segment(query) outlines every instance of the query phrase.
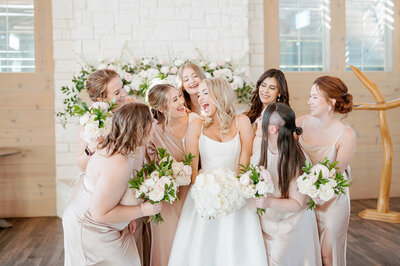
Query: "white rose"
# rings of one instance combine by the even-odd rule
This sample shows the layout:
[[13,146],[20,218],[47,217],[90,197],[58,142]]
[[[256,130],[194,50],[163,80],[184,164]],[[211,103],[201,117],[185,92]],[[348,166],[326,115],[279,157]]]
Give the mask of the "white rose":
[[130,82],[132,79],[132,74],[128,73],[125,73],[124,78],[126,81]]
[[105,135],[107,135],[111,132],[112,124],[112,117],[107,117],[104,123],[104,129]]
[[159,74],[159,71],[157,69],[153,68],[149,68],[147,71],[147,76],[148,80],[152,80],[156,78]]
[[141,70],[139,73],[139,76],[142,78],[147,78],[147,72],[145,70]]
[[336,170],[337,169],[333,168],[330,170],[329,177],[331,178],[335,178],[336,176]]
[[79,122],[80,120],[80,125],[84,125],[83,126],[89,121],[90,117],[90,113],[88,112],[87,112],[82,116],[80,117]]
[[256,191],[253,186],[242,186],[241,188],[245,198],[247,199],[255,197]]
[[142,185],[139,187],[139,188],[141,192],[145,194],[146,193],[148,192],[148,188],[146,186]]
[[152,191],[149,194],[149,199],[156,202],[161,201],[164,197],[164,191],[163,191],[156,189]]
[[214,70],[217,66],[217,64],[213,62],[208,65],[210,69]]
[[108,111],[109,105],[107,103],[103,102],[95,102],[91,105],[91,109],[98,109],[99,106],[101,110],[104,111]]
[[162,66],[160,70],[160,72],[164,74],[165,75],[167,75],[169,72],[169,66]]
[[212,76],[209,72],[205,72],[206,79],[207,78],[211,78]]
[[224,78],[228,80],[231,80],[232,78],[232,71],[229,69],[225,68],[220,70],[222,73]]
[[150,176],[152,179],[158,179],[159,177],[159,172],[157,171],[155,171],[151,173]]
[[184,65],[184,61],[180,59],[176,59],[174,62],[174,64],[176,67],[180,67],[183,63]]
[[298,183],[297,181],[299,192],[302,194],[309,195],[312,184],[310,180],[308,179],[303,180],[299,178],[297,179]]
[[267,184],[267,183],[260,181],[262,182],[260,182],[256,185],[256,189],[259,194],[261,195],[265,195],[270,192],[268,191],[270,190]]
[[213,76],[216,77],[221,77],[223,73],[219,70],[214,70],[213,72]]
[[131,89],[128,85],[125,85],[124,88],[125,92],[128,93],[132,90]]
[[179,69],[175,66],[170,69],[170,73],[174,75],[177,74],[178,70]]
[[328,183],[327,184],[333,188],[335,188],[337,185],[337,181],[334,179],[332,179],[330,178]]
[[328,178],[329,176],[330,171],[329,170],[327,167],[321,164],[317,164],[311,168],[310,172],[315,173],[318,178],[320,171],[322,174],[322,178]]
[[149,179],[144,180],[143,185],[144,185],[149,188],[152,189],[154,188],[155,182],[153,179],[149,178]]
[[144,65],[147,66],[145,65],[150,65],[151,61],[151,59],[146,59],[148,58],[145,59],[144,58],[142,62],[143,64]]
[[201,61],[199,64],[200,67],[204,67],[206,65],[204,61]]
[[237,84],[238,86],[238,88],[243,88],[244,84],[244,83],[243,79],[239,76],[234,76],[233,78],[233,82]]
[[174,174],[174,175],[178,175],[183,171],[182,167],[183,169],[183,163],[179,162],[177,162],[174,160],[171,167]]
[[141,77],[138,75],[134,75],[130,84],[133,89],[137,91],[139,90],[140,86],[143,82]]
[[98,126],[97,121],[95,122],[88,121],[90,122],[86,123],[85,128],[84,126],[84,131],[87,137],[89,137],[91,139],[96,139],[101,136],[101,133]]
[[117,67],[116,69],[116,66],[112,65],[110,65],[106,68],[110,70],[116,71]]
[[143,193],[142,194],[141,190],[136,190],[135,193],[136,198],[140,198],[140,197]]
[[231,89],[235,91],[238,89],[238,84],[234,82],[233,81],[230,85]]
[[324,201],[329,201],[334,195],[334,190],[330,185],[324,184],[326,185],[320,185],[319,192],[319,198]]
[[192,167],[189,165],[185,165],[184,164],[183,169],[184,174],[190,177],[191,177],[192,173]]
[[175,177],[175,184],[178,186],[185,186],[190,184],[191,180],[190,176],[186,175],[179,175]]
[[240,176],[240,184],[244,186],[245,186],[249,185],[250,181],[250,171],[249,171],[245,173]]
[[314,198],[318,196],[319,194],[319,190],[317,190],[317,188],[313,185],[312,185],[309,190],[309,191],[308,195],[312,198]]

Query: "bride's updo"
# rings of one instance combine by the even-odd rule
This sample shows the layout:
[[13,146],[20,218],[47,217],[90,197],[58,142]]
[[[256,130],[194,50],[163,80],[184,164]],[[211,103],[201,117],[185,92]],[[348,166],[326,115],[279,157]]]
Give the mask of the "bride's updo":
[[[207,78],[202,81],[203,84],[204,82],[209,90],[209,94],[210,98],[217,107],[216,116],[220,122],[220,129],[223,134],[229,133],[230,126],[233,119],[236,115],[236,98],[234,92],[231,88],[229,84],[225,79],[221,78]],[[209,127],[213,123],[212,119],[206,118],[203,124],[205,128]]]
[[318,89],[325,94],[327,98],[337,100],[334,107],[334,111],[342,114],[346,114],[352,111],[353,103],[353,97],[348,91],[347,87],[342,80],[336,77],[325,75],[327,76],[322,76],[316,79],[314,82]]

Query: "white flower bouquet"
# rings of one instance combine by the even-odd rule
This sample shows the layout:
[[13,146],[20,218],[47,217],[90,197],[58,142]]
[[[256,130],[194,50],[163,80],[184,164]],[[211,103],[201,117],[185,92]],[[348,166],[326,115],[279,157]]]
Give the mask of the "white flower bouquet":
[[81,107],[78,105],[74,105],[74,113],[80,117],[79,122],[84,128],[80,136],[88,143],[96,142],[98,138],[107,136],[111,132],[112,120],[112,111],[116,106],[115,102],[108,103],[102,102],[94,102],[89,109],[88,105],[84,102],[82,102]]
[[341,172],[335,167],[338,163],[337,161],[332,163],[331,164],[326,157],[323,162],[318,162],[320,163],[313,166],[310,162],[306,161],[306,165],[301,169],[305,172],[297,178],[296,182],[300,193],[310,196],[309,202],[307,203],[308,209],[315,209],[316,205],[314,199],[319,199],[326,202],[333,198],[335,194],[339,195],[341,193],[346,194],[344,187],[349,187],[350,185],[347,179],[345,179]]
[[[246,165],[248,166],[240,165],[241,169],[239,171],[240,175],[238,176],[243,194],[246,199],[248,199],[262,196],[267,197],[267,193],[274,193],[274,185],[270,173],[262,166],[254,166],[251,164]],[[265,209],[257,208],[257,214],[261,216],[265,213]]]
[[191,190],[191,196],[195,203],[195,207],[202,217],[208,217],[208,219],[225,216],[242,207],[245,203],[245,199],[241,190],[239,181],[236,177],[236,174],[231,170],[223,168],[219,168],[210,170],[198,175],[194,184]]
[[[137,171],[137,175],[129,181],[131,188],[135,189],[135,194],[137,198],[142,198],[150,201],[151,205],[165,201],[171,204],[178,198],[177,193],[176,193],[179,186],[189,184],[190,180],[191,170],[190,163],[194,156],[189,153],[185,158],[184,162],[178,163],[167,153],[165,149],[159,148],[158,151],[158,156],[157,160],[152,160],[149,164],[145,164],[141,170]],[[150,221],[154,221],[155,225],[164,221],[160,213],[148,218]],[[187,182],[187,177],[189,174],[189,182]]]

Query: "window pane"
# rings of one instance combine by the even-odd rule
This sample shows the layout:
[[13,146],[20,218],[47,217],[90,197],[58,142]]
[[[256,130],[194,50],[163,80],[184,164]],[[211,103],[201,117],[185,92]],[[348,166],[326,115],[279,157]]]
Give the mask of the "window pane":
[[317,0],[279,0],[279,7],[280,46],[280,69],[288,71],[320,71],[327,70],[328,63],[327,52],[328,51],[330,22],[329,13],[329,1]]
[[35,72],[34,33],[33,0],[0,0],[0,72]]
[[350,64],[364,71],[391,71],[392,65],[392,49],[393,17],[393,0],[346,0],[346,67],[350,71]]

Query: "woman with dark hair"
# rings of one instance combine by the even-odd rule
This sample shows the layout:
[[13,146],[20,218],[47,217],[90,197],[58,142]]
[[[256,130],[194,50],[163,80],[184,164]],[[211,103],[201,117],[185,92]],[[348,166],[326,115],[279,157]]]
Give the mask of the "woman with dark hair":
[[[296,122],[298,126],[302,126],[304,133],[299,140],[300,144],[309,155],[313,164],[317,163],[327,157],[331,162],[338,161],[337,167],[348,177],[350,176],[350,163],[355,153],[356,139],[355,133],[351,127],[346,124],[334,114],[342,114],[347,115],[352,109],[352,97],[343,81],[338,78],[330,76],[323,76],[316,79],[311,89],[310,98],[308,102],[310,106],[310,115],[300,117]],[[346,254],[347,232],[350,214],[350,203],[349,190],[346,188],[346,194],[342,194],[325,203],[317,203],[316,214],[321,245],[321,252],[324,265],[346,265]]]
[[[268,265],[321,265],[321,259],[317,226],[314,211],[306,211],[307,196],[300,193],[297,188],[296,180],[302,173],[302,168],[305,164],[305,156],[298,143],[297,139],[294,135],[300,135],[303,131],[295,125],[295,114],[291,108],[285,104],[279,103],[271,103],[266,108],[262,118],[262,142],[261,157],[258,164],[265,167],[270,172],[274,186],[274,193],[265,197],[254,198],[255,206],[267,210],[261,218],[261,222],[268,260]],[[254,156],[252,160],[258,160]]]
[[257,82],[256,89],[253,93],[251,101],[251,106],[249,111],[247,115],[253,125],[253,129],[255,132],[255,137],[253,141],[253,156],[259,157],[260,155],[261,142],[262,132],[261,126],[262,120],[262,112],[268,104],[275,102],[279,102],[287,104],[289,107],[289,95],[288,88],[285,76],[283,72],[277,69],[270,69],[263,73]]
[[289,101],[289,95],[287,82],[285,76],[283,72],[277,69],[269,69],[262,74],[258,80],[256,86],[256,90],[252,93],[251,105],[250,109],[247,113],[247,115],[250,119],[251,123],[255,123],[256,119],[260,117],[261,113],[266,106],[270,103],[275,102],[279,102],[284,103],[290,106]]
[[65,265],[90,265],[94,264],[103,265],[141,265],[140,258],[135,241],[128,229],[128,224],[133,220],[146,216],[154,215],[160,212],[161,204],[152,205],[151,203],[136,199],[128,187],[134,165],[135,156],[139,147],[147,143],[152,128],[152,119],[150,111],[146,105],[138,103],[130,103],[124,105],[117,110],[113,116],[111,132],[99,143],[97,151],[90,159],[87,165],[85,174],[78,180],[72,192],[71,197],[64,212],[62,221],[64,233]]

